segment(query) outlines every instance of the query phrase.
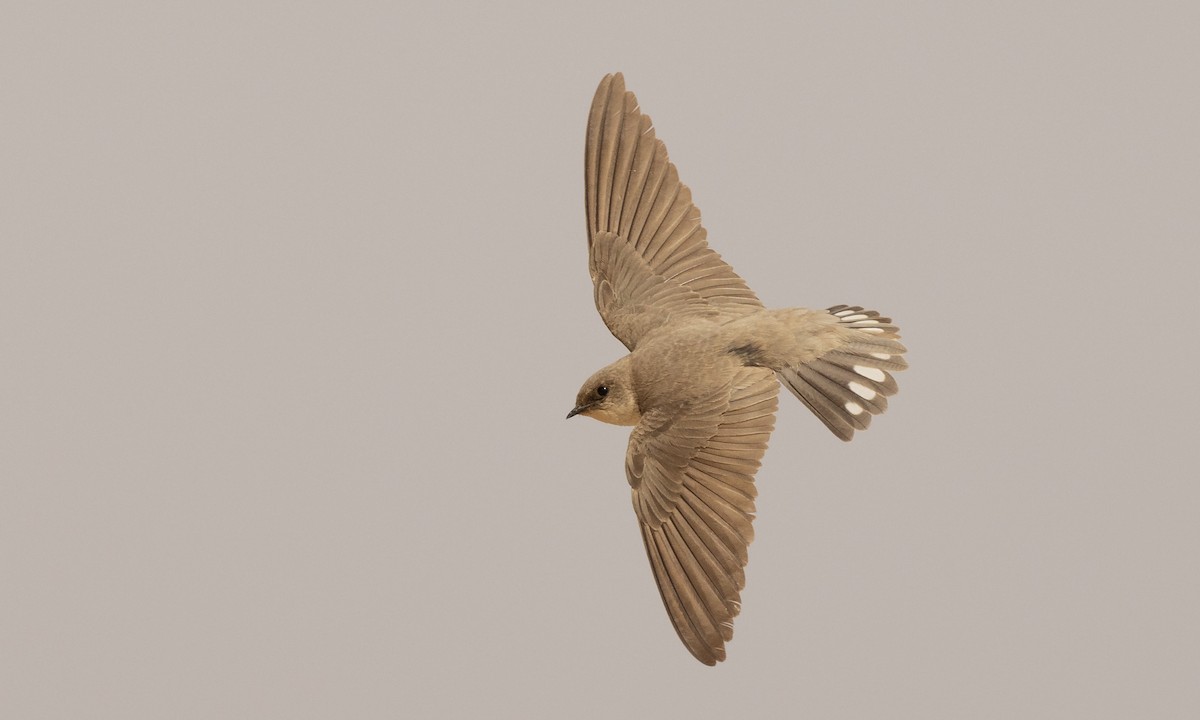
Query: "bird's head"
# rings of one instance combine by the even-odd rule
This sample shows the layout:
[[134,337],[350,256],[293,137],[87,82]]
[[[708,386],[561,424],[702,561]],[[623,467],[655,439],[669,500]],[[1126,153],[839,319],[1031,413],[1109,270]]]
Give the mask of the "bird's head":
[[594,374],[583,384],[576,397],[575,407],[568,413],[567,418],[577,415],[584,415],[607,423],[619,425],[635,425],[640,421],[641,415],[632,385],[632,374],[628,355]]

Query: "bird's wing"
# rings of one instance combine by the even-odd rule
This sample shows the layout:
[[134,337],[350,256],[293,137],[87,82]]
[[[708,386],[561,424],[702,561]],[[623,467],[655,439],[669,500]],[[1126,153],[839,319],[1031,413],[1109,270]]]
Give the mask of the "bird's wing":
[[752,522],[757,492],[753,480],[773,428],[779,385],[769,369],[740,367],[729,384],[680,415],[650,410],[631,434],[625,466],[647,553],[663,602],[681,640],[696,658],[709,666],[725,658],[724,643],[732,638],[732,619],[739,613],[748,546],[753,538]]
[[[615,301],[606,306],[599,305],[600,283],[614,273],[608,264],[623,252],[596,246],[603,236],[610,243],[629,247],[627,262],[638,265],[636,275],[655,279],[663,285],[655,299],[660,301],[672,291],[678,294],[674,310],[685,304],[690,311],[742,314],[763,306],[741,278],[708,246],[699,211],[692,202],[690,190],[680,181],[674,164],[669,161],[664,143],[656,137],[650,118],[640,112],[634,93],[625,90],[623,76],[619,73],[606,76],[600,83],[589,113],[585,153],[585,183],[589,246],[589,268],[597,289],[598,309],[613,334],[632,350],[639,338],[672,315],[657,306],[634,302],[637,289],[609,283]],[[612,319],[612,307],[627,308],[624,317]],[[629,314],[644,311],[649,317],[631,322]]]

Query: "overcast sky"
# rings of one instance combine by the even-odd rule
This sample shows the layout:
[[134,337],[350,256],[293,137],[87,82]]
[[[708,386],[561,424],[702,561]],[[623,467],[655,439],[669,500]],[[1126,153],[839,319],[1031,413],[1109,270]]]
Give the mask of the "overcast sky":
[[[16,718],[522,717],[541,718],[1196,718],[1200,712],[1200,485],[1197,481],[1197,269],[1200,265],[1200,9],[1189,3],[641,3],[463,4],[212,3],[38,3],[6,10],[0,37],[0,569],[0,715]],[[730,658],[713,669],[695,662],[674,635],[645,559],[622,468],[628,430],[564,416],[584,378],[625,352],[596,315],[586,269],[582,169],[586,112],[599,79],[621,69],[701,208],[710,241],[770,307],[860,304],[894,317],[911,353],[888,413],[844,445],[786,392],[758,481],[760,512]]]

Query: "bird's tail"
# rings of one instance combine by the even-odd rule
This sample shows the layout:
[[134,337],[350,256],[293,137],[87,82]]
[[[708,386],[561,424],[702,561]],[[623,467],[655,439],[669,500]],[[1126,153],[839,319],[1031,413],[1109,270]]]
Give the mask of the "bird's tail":
[[781,363],[773,368],[781,382],[815,414],[835,435],[846,441],[851,440],[855,430],[866,430],[873,416],[886,411],[888,397],[898,392],[892,373],[908,368],[903,355],[907,349],[898,341],[899,331],[889,318],[858,306],[836,305],[823,313],[807,311],[774,311],[808,351],[800,353],[795,361]]

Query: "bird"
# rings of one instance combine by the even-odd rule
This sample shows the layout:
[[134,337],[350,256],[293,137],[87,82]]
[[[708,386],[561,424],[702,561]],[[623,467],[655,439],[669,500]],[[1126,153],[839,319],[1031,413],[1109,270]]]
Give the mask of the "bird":
[[709,246],[700,215],[657,133],[620,73],[606,75],[597,88],[587,120],[584,167],[589,270],[597,309],[608,329],[630,352],[587,378],[566,418],[584,416],[615,425],[632,426],[624,467],[647,556],[665,608],[682,643],[697,660],[711,666],[726,659],[725,644],[733,638],[733,619],[740,613],[757,492],[754,479],[774,427],[780,385],[786,387],[837,437],[847,442],[885,409],[898,386],[892,374],[907,367],[898,329],[891,319],[857,305],[836,305],[820,311],[801,308],[767,309],[728,264]]

